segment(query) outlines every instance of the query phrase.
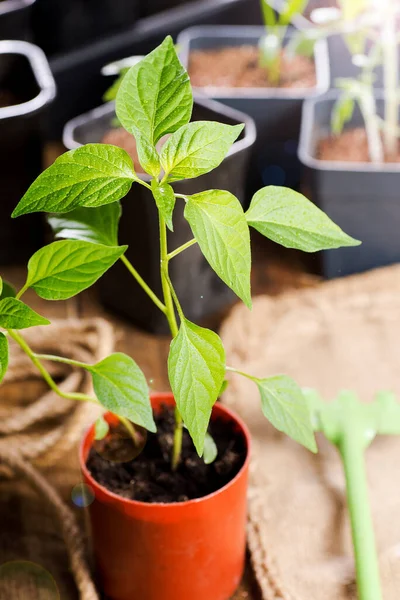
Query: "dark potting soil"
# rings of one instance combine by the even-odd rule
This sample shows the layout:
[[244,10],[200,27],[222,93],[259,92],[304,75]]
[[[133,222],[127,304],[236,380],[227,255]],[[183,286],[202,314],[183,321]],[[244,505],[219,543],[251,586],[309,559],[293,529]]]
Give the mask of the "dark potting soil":
[[[149,433],[144,450],[134,459],[127,462],[110,462],[101,455],[101,443],[98,451],[92,446],[87,462],[87,467],[96,481],[109,490],[125,498],[150,503],[167,503],[180,502],[203,497],[220,489],[235,477],[243,465],[246,457],[247,450],[244,438],[225,422],[218,418],[210,424],[210,432],[217,445],[219,455],[212,464],[206,465],[196,452],[188,432],[184,428],[183,435],[182,460],[176,471],[171,471],[171,459],[174,423],[174,415],[172,407],[164,407],[162,411],[155,419],[157,426],[157,434]],[[103,440],[103,443],[115,445],[112,432],[109,440]]]
[[228,87],[235,88],[242,87],[247,88],[251,87],[262,88],[311,88],[316,86],[316,76],[314,62],[307,57],[297,56],[290,59],[282,53],[281,78],[278,85],[269,80],[267,69],[259,65],[259,47],[248,45],[234,47],[227,47],[215,50],[198,50],[190,52],[189,63],[189,74],[193,87]]
[[[333,161],[360,162],[371,162],[369,152],[367,135],[365,129],[360,127],[347,130],[336,136],[332,135],[321,139],[318,144],[317,149],[317,156],[320,160]],[[398,142],[397,156],[391,157],[385,156],[385,162],[400,162],[400,142]]]

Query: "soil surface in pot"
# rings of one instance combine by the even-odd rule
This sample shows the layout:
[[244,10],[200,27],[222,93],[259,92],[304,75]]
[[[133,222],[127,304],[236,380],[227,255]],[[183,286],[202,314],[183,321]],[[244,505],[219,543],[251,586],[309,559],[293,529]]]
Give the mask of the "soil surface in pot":
[[189,73],[192,85],[196,87],[267,88],[312,88],[316,86],[316,76],[314,62],[307,57],[297,56],[290,59],[282,52],[281,79],[279,85],[269,80],[267,69],[259,65],[259,50],[257,46],[245,45],[236,47],[227,47],[220,49],[191,51],[189,59]]
[[[331,135],[321,139],[317,146],[317,158],[321,160],[332,161],[361,162],[371,162],[368,145],[368,141],[365,129],[360,127],[347,130],[336,136]],[[385,162],[400,162],[400,142],[398,142],[397,156],[393,157],[385,156]]]
[[[141,454],[128,462],[110,462],[101,455],[101,443],[96,442],[97,450],[92,446],[87,462],[87,466],[94,479],[104,487],[116,494],[128,499],[151,503],[165,503],[180,502],[203,497],[220,489],[235,477],[245,462],[247,450],[245,441],[241,434],[236,432],[232,425],[221,419],[217,419],[211,422],[209,430],[218,447],[218,456],[212,464],[206,465],[196,452],[187,430],[183,429],[183,447],[181,463],[176,471],[172,473],[170,463],[172,451],[174,420],[173,408],[164,406],[161,413],[155,416],[157,427],[157,434],[149,433],[145,447]],[[114,445],[119,436],[112,432],[102,443]]]

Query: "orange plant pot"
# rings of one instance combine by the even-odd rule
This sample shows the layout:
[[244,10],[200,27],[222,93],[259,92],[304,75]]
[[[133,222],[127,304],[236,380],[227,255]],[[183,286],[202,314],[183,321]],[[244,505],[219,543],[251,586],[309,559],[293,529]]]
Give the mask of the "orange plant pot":
[[[93,491],[95,498],[89,509],[92,530],[93,548],[101,587],[109,600],[228,600],[234,592],[242,578],[245,556],[248,470],[249,464],[250,435],[244,423],[227,408],[220,404],[215,404],[212,419],[218,418],[230,423],[246,442],[247,456],[239,473],[223,488],[205,497],[180,503],[164,504],[158,503],[152,504],[125,499],[109,491],[94,480],[86,466],[86,461],[94,439],[94,426],[89,429],[81,445],[80,458],[84,481]],[[175,402],[171,393],[158,393],[152,395],[153,409],[157,412],[163,404],[171,405]]]

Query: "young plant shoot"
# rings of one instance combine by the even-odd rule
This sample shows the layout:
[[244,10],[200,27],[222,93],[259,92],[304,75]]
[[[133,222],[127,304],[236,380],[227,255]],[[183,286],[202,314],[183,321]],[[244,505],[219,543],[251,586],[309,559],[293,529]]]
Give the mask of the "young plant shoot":
[[[280,84],[281,76],[281,65],[283,54],[285,50],[284,45],[288,28],[294,17],[302,14],[308,3],[308,0],[286,0],[281,11],[277,12],[268,0],[261,0],[261,8],[264,24],[266,28],[266,33],[260,40],[260,64],[267,69],[270,82],[276,85]],[[314,42],[304,45],[307,46],[307,55],[312,54]],[[300,53],[305,50],[299,45],[296,51]]]
[[[332,133],[339,135],[347,123],[351,121],[357,104],[359,108],[365,125],[368,142],[370,160],[378,164],[388,160],[396,160],[398,149],[399,129],[399,40],[397,25],[400,12],[400,0],[383,0],[377,3],[372,0],[341,0],[341,9],[331,14],[333,18],[326,21],[318,19],[319,25],[312,29],[301,32],[295,37],[294,46],[303,44],[308,39],[319,39],[336,34],[344,35],[351,54],[351,59],[354,65],[360,67],[360,74],[353,78],[340,78],[336,83],[341,92],[332,112]],[[382,118],[378,113],[374,84],[377,67],[383,68],[383,85],[384,113]],[[317,9],[314,13],[318,14],[323,9]]]
[[[62,396],[79,400],[99,401],[105,408],[116,414],[135,436],[135,424],[154,431],[148,388],[143,373],[132,359],[121,353],[114,354],[96,365],[88,365],[57,356],[38,356],[29,347],[20,332],[24,328],[49,323],[20,300],[27,289],[33,288],[40,297],[50,300],[67,299],[89,287],[119,259],[168,320],[172,338],[168,361],[169,380],[176,401],[175,424],[171,462],[174,470],[180,463],[183,425],[187,428],[199,455],[209,462],[216,451],[207,433],[213,406],[225,384],[226,373],[237,369],[226,365],[224,347],[218,334],[187,320],[169,274],[169,262],[196,243],[211,267],[250,309],[250,227],[283,246],[309,252],[360,244],[347,235],[313,204],[300,194],[286,188],[266,187],[256,193],[246,214],[238,199],[228,191],[211,189],[187,197],[174,192],[173,183],[184,179],[195,178],[216,168],[223,161],[243,127],[203,121],[191,122],[193,99],[189,76],[179,61],[171,38],[167,37],[162,44],[128,71],[118,89],[115,111],[122,126],[135,137],[141,167],[152,178],[149,184],[136,174],[131,158],[122,148],[103,144],[88,144],[64,154],[33,183],[14,211],[13,217],[40,211],[51,213],[50,222],[59,240],[41,249],[29,260],[27,281],[17,295],[7,286],[3,286],[3,296],[0,302],[0,325],[6,332],[0,336],[0,375],[4,376],[7,366],[8,338],[13,338],[29,356],[52,389]],[[125,256],[126,247],[118,245],[118,226],[121,215],[120,201],[134,184],[144,186],[158,209],[162,298],[157,297]],[[236,371],[259,387],[263,412],[274,426],[311,450],[317,451],[308,405],[299,386],[286,375],[262,378]],[[95,397],[63,393],[47,373],[44,361],[61,361],[89,371],[92,375]],[[167,230],[173,231],[174,210],[183,210],[194,237],[172,251],[168,247]],[[95,431],[100,438],[106,428],[101,421]],[[158,151],[158,142],[165,136],[169,136]]]

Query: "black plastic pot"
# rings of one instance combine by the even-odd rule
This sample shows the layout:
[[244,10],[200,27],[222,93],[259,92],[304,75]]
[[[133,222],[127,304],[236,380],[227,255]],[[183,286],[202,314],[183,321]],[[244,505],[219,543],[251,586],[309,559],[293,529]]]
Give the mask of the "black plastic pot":
[[0,40],[8,39],[27,40],[31,40],[31,21],[33,4],[37,0],[0,0]]
[[245,22],[250,23],[260,22],[259,0],[195,0],[151,17],[141,19],[132,27],[100,41],[85,45],[79,50],[58,55],[50,61],[59,94],[51,113],[48,128],[48,136],[56,140],[60,139],[64,125],[70,119],[94,108],[101,103],[103,94],[110,84],[109,79],[101,75],[102,67],[112,61],[121,59],[129,56],[146,54],[155,48],[169,34],[175,38],[181,30],[195,24],[217,23],[230,24]]
[[[375,165],[371,163],[357,163],[325,161],[316,158],[316,148],[319,139],[329,133],[332,107],[337,97],[337,91],[331,91],[322,98],[307,101],[304,106],[299,152],[300,160],[306,168],[305,177],[305,189],[308,196],[340,226],[349,234],[363,242],[359,247],[341,249],[322,253],[322,263],[323,273],[327,278],[331,278],[361,272],[366,270],[400,261],[400,205],[399,200],[400,178],[400,165],[396,164]],[[363,126],[363,119],[358,109],[348,127]],[[384,105],[382,95],[377,92],[378,111],[382,117]]]
[[[252,165],[247,183],[247,199],[249,200],[255,191],[265,185],[283,185],[294,188],[299,187],[301,171],[297,154],[297,150],[301,121],[301,112],[304,99],[326,92],[329,86],[329,66],[326,42],[321,42],[316,45],[314,57],[317,77],[317,86],[311,89],[247,88],[201,88],[201,92],[231,107],[250,115],[256,121],[257,133],[257,140],[252,153]],[[178,41],[181,51],[181,58],[184,65],[188,66],[190,51],[195,50],[202,50],[220,48],[228,46],[256,45],[265,31],[265,27],[227,27],[206,26],[188,29],[178,36]],[[291,36],[293,31],[289,31],[287,37]]]
[[[255,140],[255,126],[253,120],[247,116],[210,100],[196,98],[193,116],[194,120],[207,120],[223,122],[229,124],[245,123],[245,129],[240,138],[232,147],[227,157],[217,169],[199,178],[175,183],[174,187],[177,192],[188,195],[209,189],[227,189],[243,201],[246,170],[251,148]],[[136,184],[123,201],[123,216],[120,227],[120,243],[129,244],[128,257],[148,284],[161,296],[158,221],[155,205],[147,189]],[[220,280],[207,263],[196,244],[170,261],[170,272],[187,317],[196,322],[211,318],[236,299],[232,291]],[[99,288],[102,301],[109,308],[127,317],[140,327],[156,333],[167,333],[165,317],[153,304],[121,263],[117,263],[100,281]],[[66,125],[64,133],[64,144],[69,148],[74,148],[86,143],[101,141],[105,133],[112,128],[112,121],[115,115],[113,104],[107,104],[75,119]],[[183,216],[180,205],[175,211],[174,232],[171,236],[171,250],[188,241],[192,236],[189,226]]]
[[42,140],[40,119],[44,111],[55,96],[55,84],[44,53],[37,47],[27,42],[19,41],[0,41],[0,89],[3,95],[0,110],[0,170],[1,192],[0,215],[0,264],[15,264],[26,260],[44,241],[44,227],[41,215],[30,215],[11,220],[11,213],[20,199],[34,179],[40,174],[42,167]]

